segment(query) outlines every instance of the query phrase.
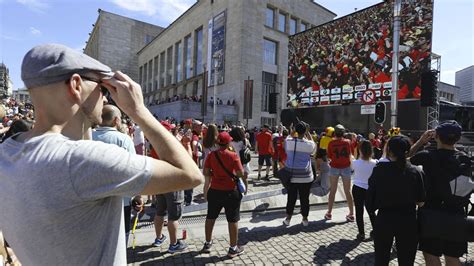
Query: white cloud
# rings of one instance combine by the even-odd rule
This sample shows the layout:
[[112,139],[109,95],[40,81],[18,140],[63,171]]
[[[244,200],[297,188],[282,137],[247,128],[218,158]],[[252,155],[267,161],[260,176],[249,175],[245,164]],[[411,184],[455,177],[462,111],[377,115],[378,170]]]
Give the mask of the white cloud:
[[178,17],[192,5],[197,1],[195,0],[109,0],[113,3],[124,9],[141,13],[150,16],[157,16],[166,21],[172,22]]
[[19,3],[25,6],[29,9],[35,12],[43,14],[49,7],[49,5],[41,0],[15,0]]
[[30,33],[36,36],[40,36],[42,33],[41,31],[33,27],[30,27]]
[[[21,39],[17,37],[14,36],[4,35],[2,33],[1,37],[2,39],[7,40],[16,41],[20,41]],[[1,1],[3,0],[0,0]]]

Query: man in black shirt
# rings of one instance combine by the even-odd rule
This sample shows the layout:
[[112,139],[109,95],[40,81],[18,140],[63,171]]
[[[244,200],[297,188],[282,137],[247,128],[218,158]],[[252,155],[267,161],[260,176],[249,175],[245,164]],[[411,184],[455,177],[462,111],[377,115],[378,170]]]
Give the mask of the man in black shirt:
[[[455,179],[462,170],[458,159],[460,155],[466,157],[465,155],[455,149],[454,145],[460,139],[462,128],[456,121],[445,121],[438,126],[435,130],[427,130],[421,137],[412,147],[409,155],[415,154],[410,160],[413,165],[422,165],[425,173],[426,200],[424,208],[444,211],[453,214],[464,214],[464,198],[452,195],[450,184],[449,182]],[[467,251],[467,242],[458,242],[422,237],[420,241],[419,249],[422,251],[427,265],[441,265],[440,256],[445,255],[445,260],[447,265],[460,265],[459,257],[463,256]],[[432,138],[436,139],[437,146],[437,150],[427,151],[421,151],[416,153],[418,149],[426,144]]]

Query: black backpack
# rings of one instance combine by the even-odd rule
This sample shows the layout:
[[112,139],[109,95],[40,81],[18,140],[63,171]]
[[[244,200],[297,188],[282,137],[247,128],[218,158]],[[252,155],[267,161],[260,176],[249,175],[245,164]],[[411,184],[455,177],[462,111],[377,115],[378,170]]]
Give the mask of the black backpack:
[[239,152],[239,156],[242,164],[245,164],[250,162],[251,160],[251,151],[248,147],[247,143],[244,139],[244,146]]

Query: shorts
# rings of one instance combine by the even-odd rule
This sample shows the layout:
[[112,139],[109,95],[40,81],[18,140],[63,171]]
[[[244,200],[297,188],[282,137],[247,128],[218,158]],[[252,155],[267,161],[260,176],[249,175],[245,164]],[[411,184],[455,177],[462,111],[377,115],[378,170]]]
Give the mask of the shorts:
[[184,197],[184,191],[178,191],[176,192],[171,192],[169,193],[156,195],[156,215],[161,217],[168,216],[168,220],[172,221],[176,221],[180,219],[182,215],[182,208]]
[[467,251],[467,242],[456,242],[443,240],[439,239],[425,238],[420,238],[419,245],[419,250],[430,254],[436,256],[440,257],[440,256],[444,255],[457,258],[463,256]]
[[331,167],[329,172],[329,176],[334,176],[338,177],[340,176],[345,179],[350,179],[352,174],[352,169],[351,167],[341,168],[335,168]]
[[264,161],[266,166],[271,166],[272,164],[271,159],[272,161],[272,155],[270,154],[266,154],[268,155],[259,155],[258,158],[258,164],[259,166],[263,166]]
[[213,220],[218,218],[220,211],[224,208],[227,221],[230,223],[234,223],[240,221],[240,205],[242,197],[242,194],[236,190],[228,191],[217,190],[210,188],[207,195],[208,205],[208,210],[206,218]]

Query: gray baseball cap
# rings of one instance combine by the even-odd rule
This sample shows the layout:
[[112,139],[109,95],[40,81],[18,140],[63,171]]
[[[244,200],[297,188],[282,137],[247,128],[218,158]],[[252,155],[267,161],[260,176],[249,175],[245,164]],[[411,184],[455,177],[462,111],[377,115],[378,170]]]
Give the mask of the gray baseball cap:
[[89,56],[66,46],[58,44],[46,44],[34,47],[26,54],[22,62],[21,77],[26,87],[31,88],[42,86],[62,81],[66,81],[72,74],[76,73],[80,75],[90,72],[95,72],[103,76],[111,77],[113,74],[112,69]]

